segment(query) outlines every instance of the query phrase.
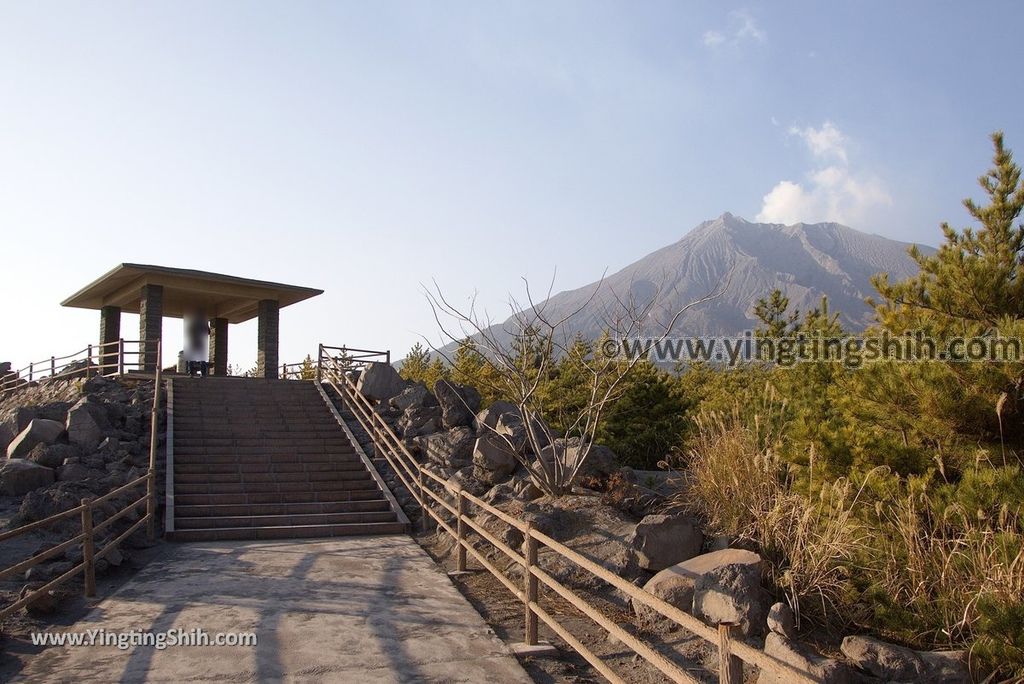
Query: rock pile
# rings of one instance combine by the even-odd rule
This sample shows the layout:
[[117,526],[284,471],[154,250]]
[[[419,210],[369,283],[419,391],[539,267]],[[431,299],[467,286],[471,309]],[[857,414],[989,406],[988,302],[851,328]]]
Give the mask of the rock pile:
[[[77,507],[83,498],[96,498],[146,473],[149,461],[149,415],[152,399],[152,382],[132,383],[98,377],[87,379],[71,379],[24,387],[0,400],[0,448],[6,458],[0,459],[0,496],[21,497],[9,526],[13,528]],[[81,560],[81,546],[31,569],[28,581],[39,582],[54,577]],[[100,523],[142,495],[140,490],[133,490],[94,508],[94,523]],[[46,527],[47,540],[40,548],[53,546],[53,535],[65,539],[80,532],[78,518],[71,518]],[[139,519],[142,513],[136,510],[105,529],[97,544],[105,543]],[[115,551],[96,565],[99,571],[120,563],[124,554]],[[129,538],[128,545],[145,546],[144,530]]]

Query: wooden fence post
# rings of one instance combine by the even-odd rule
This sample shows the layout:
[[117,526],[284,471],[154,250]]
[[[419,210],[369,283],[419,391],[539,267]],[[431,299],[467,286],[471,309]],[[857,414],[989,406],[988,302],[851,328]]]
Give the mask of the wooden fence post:
[[92,362],[93,352],[93,347],[90,343],[87,347],[86,370],[86,377],[91,379],[92,375],[92,370],[93,366]]
[[465,572],[467,561],[467,551],[465,547],[466,532],[465,513],[465,499],[462,487],[459,485],[457,493],[457,509],[458,513],[457,524],[457,540],[458,544],[457,548],[456,569],[459,572]]
[[429,531],[429,523],[426,498],[423,472],[421,468],[417,468],[417,483],[419,492],[419,496],[421,508],[421,530],[424,534]]
[[83,535],[84,593],[87,598],[94,597],[96,593],[95,578],[94,547],[92,513],[91,499],[82,498],[81,503],[83,507],[81,517],[82,521]]
[[533,573],[533,569],[537,562],[537,541],[533,534],[533,522],[526,522],[524,561],[525,625],[525,631],[524,642],[529,646],[535,646],[538,642],[538,617],[531,607],[531,603],[536,603],[538,598],[538,579]]
[[118,375],[123,376],[125,372],[125,361],[124,357],[125,355],[124,342],[123,338],[118,340]]
[[55,376],[56,376],[56,370],[55,357],[51,355],[51,378]]
[[730,623],[720,623],[718,627],[719,639],[719,684],[742,684],[742,662],[740,658],[732,654],[731,648],[732,634],[736,626]]
[[[158,440],[158,430],[160,397],[162,376],[161,369],[162,364],[158,363],[155,370],[153,404],[151,412],[151,432],[149,462],[149,468],[147,480],[147,535],[150,540],[154,540],[156,536],[156,520],[157,510],[156,487],[156,456]],[[157,358],[161,359],[162,343],[158,339],[157,344]]]

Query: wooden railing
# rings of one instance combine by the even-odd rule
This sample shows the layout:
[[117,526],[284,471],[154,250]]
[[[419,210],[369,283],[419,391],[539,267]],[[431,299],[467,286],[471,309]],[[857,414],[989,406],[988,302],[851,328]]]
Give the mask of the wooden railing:
[[[742,682],[742,662],[795,682],[818,682],[822,681],[737,639],[735,626],[728,624],[711,626],[635,585],[538,530],[530,523],[515,518],[461,488],[450,486],[446,479],[419,464],[389,426],[376,412],[371,402],[360,393],[348,372],[350,368],[336,361],[330,352],[333,348],[320,346],[319,378],[339,395],[371,438],[377,450],[418,504],[424,525],[431,519],[456,541],[456,570],[466,571],[467,552],[524,604],[524,640],[528,646],[538,644],[538,619],[543,622],[610,682],[624,682],[621,677],[542,605],[539,585],[544,585],[625,645],[674,682],[695,682],[699,681],[663,653],[622,627],[575,591],[556,579],[537,564],[539,545],[543,546],[627,595],[636,604],[643,605],[718,648],[719,658],[719,681],[729,684]],[[522,553],[513,549],[485,528],[473,513],[473,509],[487,513],[523,534],[524,541]],[[523,568],[523,580],[520,586],[500,570],[478,546],[481,540]]]
[[335,365],[343,367],[348,370],[355,370],[365,367],[368,363],[381,362],[390,364],[390,351],[380,351],[349,348],[344,346],[338,347],[326,346],[320,343],[316,362],[310,356],[305,360],[295,363],[285,363],[281,365],[280,378],[294,380],[313,380],[317,379],[326,359],[330,359]]
[[140,371],[146,367],[147,348],[152,358],[159,358],[159,352],[153,357],[152,352],[159,346],[159,340],[150,341],[128,340],[121,339],[107,343],[90,345],[81,350],[61,357],[54,356],[30,363],[25,367],[0,374],[0,396],[31,383],[40,381],[76,377],[112,376],[123,375],[127,372]]
[[[158,441],[159,412],[161,392],[161,374],[158,365],[155,377],[150,429],[149,466],[147,473],[97,498],[82,498],[80,505],[40,520],[0,533],[0,543],[40,529],[75,516],[81,516],[81,533],[27,559],[0,571],[0,580],[13,577],[82,543],[84,560],[69,570],[0,610],[0,621],[81,573],[84,575],[84,596],[93,598],[96,592],[95,571],[97,561],[106,557],[134,532],[146,524],[148,539],[153,540],[156,536],[157,503],[156,486],[156,457]],[[94,523],[93,514],[97,507],[124,493],[144,485],[146,490],[143,495],[98,523]],[[147,511],[141,518],[97,551],[95,545],[98,535],[143,505]],[[158,358],[160,346],[157,342]]]

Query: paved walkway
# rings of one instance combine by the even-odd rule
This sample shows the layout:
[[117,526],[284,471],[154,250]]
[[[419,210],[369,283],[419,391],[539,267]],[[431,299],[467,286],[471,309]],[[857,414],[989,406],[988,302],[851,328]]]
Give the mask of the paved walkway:
[[388,536],[281,542],[219,542],[167,545],[165,552],[111,596],[101,601],[73,630],[104,629],[109,633],[136,630],[202,629],[209,633],[255,631],[258,646],[150,648],[82,647],[50,647],[30,662],[18,681],[42,682],[249,681],[347,682],[373,684],[392,682],[460,682],[527,683],[533,681],[441,570],[409,536]]

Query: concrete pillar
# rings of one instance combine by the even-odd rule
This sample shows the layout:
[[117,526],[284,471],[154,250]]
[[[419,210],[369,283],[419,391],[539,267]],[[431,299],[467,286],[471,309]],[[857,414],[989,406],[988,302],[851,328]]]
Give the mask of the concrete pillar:
[[121,308],[114,306],[105,306],[100,309],[100,326],[99,353],[100,375],[117,374],[119,370],[118,352],[118,343],[120,336]]
[[213,376],[226,376],[228,368],[228,320],[224,318],[215,318],[210,320],[210,337],[209,342],[211,371]]
[[258,305],[258,350],[257,363],[258,377],[277,379],[279,375],[278,363],[279,359],[279,303],[275,300],[261,300]]
[[157,285],[144,285],[141,290],[141,297],[139,313],[140,333],[140,352],[144,352],[140,359],[143,372],[154,372],[161,360],[157,358],[157,342],[162,339],[163,297],[163,286]]

